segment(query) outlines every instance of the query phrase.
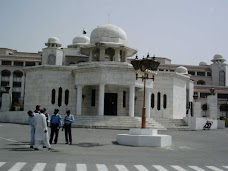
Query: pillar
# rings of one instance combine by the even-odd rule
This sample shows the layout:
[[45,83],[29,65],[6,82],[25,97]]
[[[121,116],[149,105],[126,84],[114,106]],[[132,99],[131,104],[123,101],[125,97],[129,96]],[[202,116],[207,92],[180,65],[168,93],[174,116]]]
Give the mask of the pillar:
[[114,59],[115,57],[114,61],[120,61],[120,49],[118,48],[119,49],[115,49],[115,56]]
[[208,113],[210,118],[212,119],[216,119],[219,118],[217,110],[217,94],[213,95],[211,95],[207,96]]
[[[193,102],[193,116],[196,117],[202,117],[201,111],[202,112],[201,106],[201,102]],[[191,112],[189,110],[188,116],[189,114],[189,118],[191,116]]]
[[105,48],[103,47],[101,48],[100,48],[99,61],[105,61]]
[[130,117],[134,117],[134,105],[135,91],[135,85],[130,85],[129,94],[129,115]]
[[92,51],[93,51],[91,47],[90,51],[89,60],[89,62],[92,62],[92,58],[93,54]]
[[104,114],[104,93],[105,85],[104,84],[100,84],[99,87],[99,102],[98,115],[99,115],[103,116]]
[[1,111],[10,111],[11,105],[11,95],[8,93],[3,93],[2,96],[2,104]]
[[81,115],[82,103],[82,90],[83,86],[81,85],[77,85],[77,108],[76,113],[77,115]]
[[21,78],[21,96],[20,103],[22,101],[24,105],[24,96],[25,88],[24,90],[25,86],[25,73],[23,73],[23,76]]
[[151,88],[147,88],[146,91],[146,118],[150,118],[150,111],[151,105],[150,107],[151,101]]

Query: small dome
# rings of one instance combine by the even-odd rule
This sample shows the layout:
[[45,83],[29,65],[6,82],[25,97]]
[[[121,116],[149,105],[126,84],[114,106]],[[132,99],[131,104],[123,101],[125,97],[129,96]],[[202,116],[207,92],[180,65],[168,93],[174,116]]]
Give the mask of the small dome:
[[214,60],[218,60],[223,59],[223,56],[219,54],[215,54],[217,55],[214,55]]
[[55,37],[52,37],[48,39],[48,43],[57,43],[58,44],[59,43],[59,39]]
[[54,37],[50,37],[52,38],[49,38],[47,43],[44,44],[47,46],[49,46],[51,44],[56,44],[57,47],[61,47],[61,44],[58,42],[60,42],[58,38]]
[[188,69],[187,68],[183,66],[180,66],[176,68],[175,71],[176,72],[180,74],[184,74],[182,75],[188,74]]
[[214,55],[214,57],[211,61],[215,63],[218,62],[224,63],[222,62],[226,61],[223,57],[223,56],[219,54],[215,54],[217,55]]
[[199,63],[199,66],[204,66],[208,65],[206,62],[202,61]]
[[103,42],[115,43],[119,43],[122,44],[127,45],[127,36],[125,32],[120,27],[110,24],[104,24],[106,25],[99,26],[92,31],[91,34],[90,39],[90,43],[93,44]]
[[72,42],[74,44],[89,44],[90,42],[90,38],[84,35],[80,35],[80,36],[75,37]]

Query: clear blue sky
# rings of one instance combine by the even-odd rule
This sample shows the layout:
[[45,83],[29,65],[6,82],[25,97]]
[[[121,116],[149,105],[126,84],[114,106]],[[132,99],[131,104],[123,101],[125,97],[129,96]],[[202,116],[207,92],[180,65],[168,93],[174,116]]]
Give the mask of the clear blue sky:
[[32,52],[41,51],[45,46],[44,44],[50,37],[57,36],[64,47],[72,43],[73,38],[82,34],[83,27],[87,32],[88,37],[93,29],[100,25],[109,23],[119,26],[127,33],[129,46],[138,49],[138,53],[139,57],[146,56],[148,52],[153,55],[170,58],[172,63],[181,64],[198,64],[202,61],[209,63],[215,54],[221,54],[228,61],[228,0],[35,0],[1,0],[0,5],[0,47],[15,49],[19,51]]

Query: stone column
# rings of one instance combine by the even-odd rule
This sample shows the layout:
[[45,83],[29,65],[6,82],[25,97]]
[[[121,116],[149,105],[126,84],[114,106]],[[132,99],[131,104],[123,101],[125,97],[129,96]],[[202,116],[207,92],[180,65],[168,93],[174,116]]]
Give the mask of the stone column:
[[25,89],[24,91],[25,85],[24,86],[25,80],[25,73],[22,74],[24,74],[21,78],[21,99],[24,103],[24,93]]
[[13,73],[12,71],[9,79],[9,86],[11,87],[9,91],[9,94],[12,94],[13,86]]
[[135,85],[130,85],[129,92],[129,115],[130,117],[134,117],[134,104],[135,100],[134,102],[135,94]]
[[151,89],[150,88],[146,88],[146,105],[145,103],[146,107],[146,118],[150,118],[150,113],[151,105],[150,107],[151,99]]
[[[201,102],[193,102],[193,117],[199,117],[197,118],[202,117],[201,111],[202,112],[201,106]],[[189,111],[188,115],[191,117],[191,112]]]
[[104,94],[105,84],[100,84],[99,87],[99,102],[98,115],[99,115],[103,116],[104,114]]
[[3,93],[2,96],[2,104],[1,111],[9,111],[11,106],[11,95],[8,93]]
[[99,61],[105,61],[105,48],[103,47],[100,48]]
[[90,49],[89,62],[93,62],[92,61],[93,52],[92,54],[93,49],[92,48]]
[[217,95],[210,95],[208,96],[207,97],[208,112],[209,117],[212,119],[216,119],[218,118],[217,109]]
[[114,61],[120,61],[120,49],[118,48],[119,49],[115,49],[115,56],[114,59],[115,57]]
[[81,85],[77,85],[77,108],[76,113],[77,115],[81,115],[82,105],[82,90],[83,86]]

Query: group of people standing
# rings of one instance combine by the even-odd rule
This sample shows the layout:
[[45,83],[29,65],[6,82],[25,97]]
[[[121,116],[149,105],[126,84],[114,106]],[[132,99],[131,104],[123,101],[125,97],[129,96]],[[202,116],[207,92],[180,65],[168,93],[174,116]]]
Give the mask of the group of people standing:
[[[53,115],[52,113],[51,118],[44,107],[42,110],[39,104],[38,106],[37,104],[35,112],[31,111],[31,110],[27,112],[29,119],[28,121],[31,127],[31,135],[30,148],[34,148],[34,150],[38,150],[38,147],[41,143],[43,146],[43,148],[48,148],[48,151],[52,149],[50,143],[51,145],[54,138],[54,144],[57,144],[59,131],[61,127],[63,132],[64,128],[65,130],[65,138],[66,144],[72,145],[72,141],[71,126],[74,121],[74,116],[70,114],[70,110],[67,110],[63,123],[62,124],[62,119],[59,113],[58,114],[59,110],[55,109]],[[50,138],[48,141],[48,125],[49,125],[51,129]]]

